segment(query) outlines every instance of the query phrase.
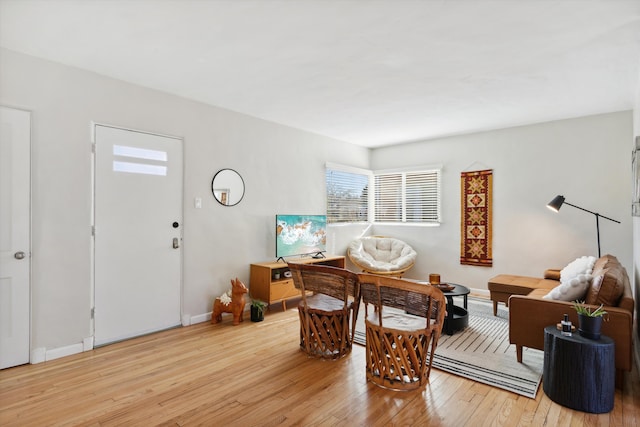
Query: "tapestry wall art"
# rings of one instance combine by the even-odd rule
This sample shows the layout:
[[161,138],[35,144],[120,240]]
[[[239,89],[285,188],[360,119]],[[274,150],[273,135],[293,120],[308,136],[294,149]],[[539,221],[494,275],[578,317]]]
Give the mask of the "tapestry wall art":
[[492,170],[481,170],[461,173],[461,253],[460,260],[461,264],[490,267],[492,266]]

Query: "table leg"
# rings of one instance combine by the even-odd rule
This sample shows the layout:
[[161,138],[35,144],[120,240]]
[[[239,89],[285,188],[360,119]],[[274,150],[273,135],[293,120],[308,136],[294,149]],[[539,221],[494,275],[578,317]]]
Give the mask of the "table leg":
[[453,335],[453,330],[454,310],[453,297],[451,296],[446,296],[445,294],[447,301],[447,315],[446,330],[445,332],[449,335]]

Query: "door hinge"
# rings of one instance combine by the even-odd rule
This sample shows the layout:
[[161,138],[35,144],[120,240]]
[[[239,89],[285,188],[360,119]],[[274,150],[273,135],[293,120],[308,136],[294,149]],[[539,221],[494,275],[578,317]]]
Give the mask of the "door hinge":
[[94,238],[95,236],[95,226],[91,226],[91,234]]
[[96,152],[96,143],[92,143],[91,146],[92,148],[91,149],[93,154],[97,153]]
[[95,308],[96,307],[92,308],[91,309],[90,315],[92,320],[96,319],[95,318]]

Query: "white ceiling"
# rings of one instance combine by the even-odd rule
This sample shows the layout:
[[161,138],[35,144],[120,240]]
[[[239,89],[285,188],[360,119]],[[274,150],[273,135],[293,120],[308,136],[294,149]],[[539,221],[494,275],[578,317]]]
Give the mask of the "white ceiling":
[[0,46],[228,109],[357,144],[370,147],[614,111],[632,109],[640,74],[640,0],[380,0],[181,0],[36,0],[0,0]]

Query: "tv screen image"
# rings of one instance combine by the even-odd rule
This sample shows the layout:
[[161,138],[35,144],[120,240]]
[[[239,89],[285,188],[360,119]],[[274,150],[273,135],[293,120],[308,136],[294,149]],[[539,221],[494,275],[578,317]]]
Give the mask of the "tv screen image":
[[276,215],[276,257],[279,258],[296,255],[319,254],[326,251],[326,215]]

